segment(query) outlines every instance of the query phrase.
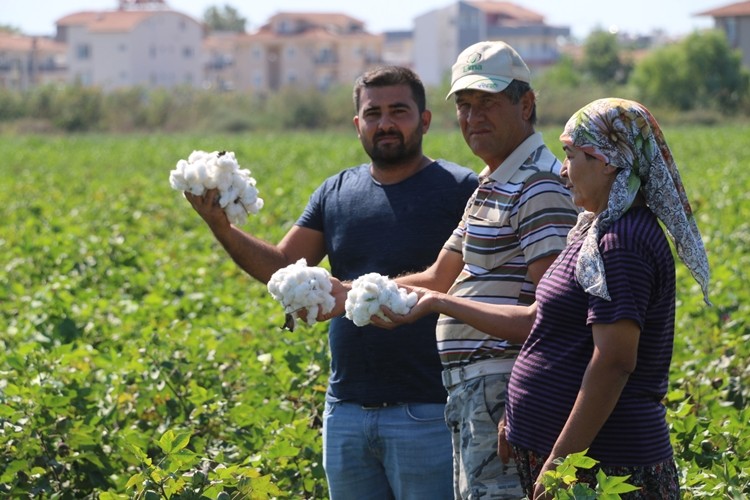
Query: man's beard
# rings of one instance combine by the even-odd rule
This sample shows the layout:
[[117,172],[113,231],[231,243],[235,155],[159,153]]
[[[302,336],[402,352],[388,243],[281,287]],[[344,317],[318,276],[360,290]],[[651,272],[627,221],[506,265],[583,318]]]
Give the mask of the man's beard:
[[[373,138],[373,142],[370,148],[367,148],[367,153],[370,157],[373,164],[380,168],[386,168],[399,166],[406,162],[422,155],[421,146],[421,128],[411,137],[416,138],[406,143],[403,135],[399,132],[380,133]],[[398,144],[389,143],[384,147],[378,145],[378,140],[384,137],[396,137],[400,140]]]

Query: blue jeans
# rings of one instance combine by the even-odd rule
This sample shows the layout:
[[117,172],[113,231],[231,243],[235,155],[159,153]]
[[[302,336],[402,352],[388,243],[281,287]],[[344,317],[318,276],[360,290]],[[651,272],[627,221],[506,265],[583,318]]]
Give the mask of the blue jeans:
[[360,404],[346,402],[326,403],[323,424],[323,463],[332,500],[378,500],[395,499],[400,500],[453,499],[451,434],[444,420],[444,404],[408,404],[376,409],[363,409]]

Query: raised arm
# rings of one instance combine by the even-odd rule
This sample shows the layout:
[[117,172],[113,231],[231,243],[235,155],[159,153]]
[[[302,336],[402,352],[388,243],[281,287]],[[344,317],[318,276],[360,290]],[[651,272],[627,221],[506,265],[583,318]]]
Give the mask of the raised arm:
[[217,190],[210,190],[201,196],[185,193],[186,198],[210,228],[215,237],[238,266],[254,278],[266,284],[274,272],[304,257],[310,266],[317,265],[325,255],[325,246],[322,232],[297,226],[293,226],[277,246],[256,237],[231,224],[223,210],[215,201],[218,194]]

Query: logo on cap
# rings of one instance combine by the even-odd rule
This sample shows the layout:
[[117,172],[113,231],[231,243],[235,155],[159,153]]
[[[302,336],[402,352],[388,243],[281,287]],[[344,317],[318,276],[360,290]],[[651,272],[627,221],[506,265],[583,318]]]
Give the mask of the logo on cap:
[[482,57],[482,54],[478,52],[474,52],[476,53],[473,53],[467,57],[467,61],[469,64],[473,64],[480,61]]

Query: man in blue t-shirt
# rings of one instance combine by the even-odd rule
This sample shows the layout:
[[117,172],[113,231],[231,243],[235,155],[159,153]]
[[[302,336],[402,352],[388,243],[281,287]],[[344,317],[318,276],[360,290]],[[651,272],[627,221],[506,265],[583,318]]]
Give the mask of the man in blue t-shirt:
[[[390,277],[421,271],[434,262],[442,246],[460,220],[467,200],[477,186],[477,176],[470,170],[444,160],[433,160],[422,153],[422,140],[430,125],[431,113],[426,108],[425,90],[419,78],[410,69],[388,66],[363,74],[354,85],[355,129],[371,163],[348,168],[326,180],[314,193],[296,224],[277,245],[267,243],[230,224],[222,208],[213,203],[217,193],[211,190],[202,196],[185,195],[235,262],[250,275],[266,284],[274,272],[304,257],[311,267],[328,255],[332,275],[344,282],[373,271]],[[441,381],[441,366],[435,342],[436,315],[430,315],[413,324],[388,331],[372,326],[358,327],[341,315],[331,320],[329,331],[331,366],[323,428],[323,458],[331,499],[453,499],[451,436],[444,419],[446,392]]]

